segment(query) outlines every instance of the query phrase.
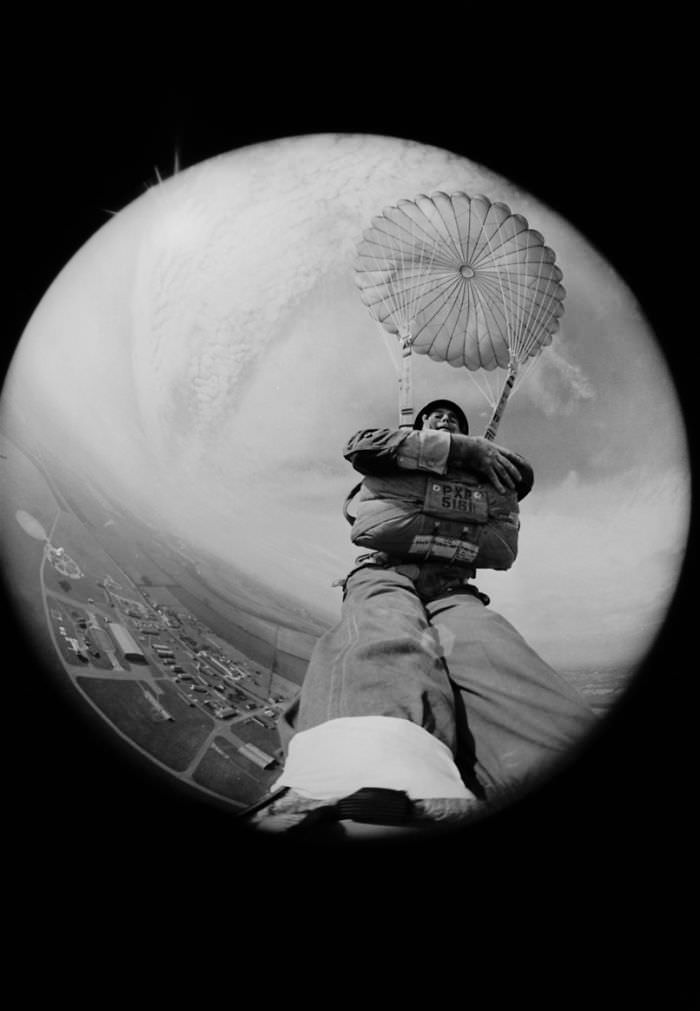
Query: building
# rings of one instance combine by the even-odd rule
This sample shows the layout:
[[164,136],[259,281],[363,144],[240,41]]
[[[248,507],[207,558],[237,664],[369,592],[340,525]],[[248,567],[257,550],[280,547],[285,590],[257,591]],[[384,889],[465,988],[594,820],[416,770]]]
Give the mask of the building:
[[105,652],[111,651],[113,647],[110,639],[103,629],[97,625],[90,625],[86,631],[86,635],[91,644],[98,650]]
[[81,660],[86,661],[88,660],[88,656],[76,638],[66,636],[65,639],[70,648]]
[[109,622],[107,627],[110,634],[127,661],[146,664],[147,662],[146,657],[127,629],[123,626],[114,622]]
[[231,671],[227,664],[216,657],[209,654],[207,657],[208,662],[213,665],[225,676],[230,675]]
[[277,764],[275,758],[266,753],[252,744],[246,744],[238,749],[240,754],[247,758],[265,770]]

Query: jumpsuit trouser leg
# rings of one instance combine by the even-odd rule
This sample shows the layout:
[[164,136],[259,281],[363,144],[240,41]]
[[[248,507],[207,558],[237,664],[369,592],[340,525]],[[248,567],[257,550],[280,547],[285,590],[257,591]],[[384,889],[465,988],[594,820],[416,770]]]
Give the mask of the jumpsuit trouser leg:
[[466,760],[487,795],[494,790],[521,784],[545,771],[555,760],[572,751],[596,722],[596,715],[576,689],[542,659],[507,620],[472,595],[455,594],[428,602],[425,609],[437,635],[449,674],[461,701],[457,714],[461,744],[466,743]]
[[278,727],[285,753],[292,735],[335,718],[361,716],[386,716],[406,719],[422,727],[445,744],[454,754],[456,747],[455,698],[424,608],[409,578],[390,569],[364,567],[351,573],[346,582],[340,622],[319,639],[313,651],[300,694],[282,715]]
[[423,604],[411,579],[395,570],[368,566],[352,572],[346,582],[340,622],[320,638],[314,649],[299,696],[281,716],[278,728],[285,753],[292,735],[336,718],[368,715],[397,717],[416,723],[448,746],[457,760],[467,784],[472,790],[476,782],[488,796],[492,790],[520,784],[577,744],[596,718],[579,693],[532,649],[508,621],[470,594],[454,594]]

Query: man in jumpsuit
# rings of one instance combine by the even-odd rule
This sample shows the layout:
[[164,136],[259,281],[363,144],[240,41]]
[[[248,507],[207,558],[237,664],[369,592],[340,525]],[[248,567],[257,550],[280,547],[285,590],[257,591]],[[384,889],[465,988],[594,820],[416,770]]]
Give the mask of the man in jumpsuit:
[[255,815],[256,826],[274,831],[312,829],[339,823],[360,836],[364,825],[391,834],[393,826],[417,828],[463,821],[538,776],[582,738],[596,717],[574,688],[537,655],[471,582],[478,568],[509,569],[517,553],[520,502],[534,484],[531,466],[519,455],[486,439],[471,436],[463,410],[449,400],[436,400],[420,411],[413,428],[360,430],[348,441],[343,454],[364,477],[351,537],[354,543],[371,549],[344,580],[341,620],[316,643],[300,694],[280,718],[279,731],[286,757],[284,772],[275,785],[276,797]]

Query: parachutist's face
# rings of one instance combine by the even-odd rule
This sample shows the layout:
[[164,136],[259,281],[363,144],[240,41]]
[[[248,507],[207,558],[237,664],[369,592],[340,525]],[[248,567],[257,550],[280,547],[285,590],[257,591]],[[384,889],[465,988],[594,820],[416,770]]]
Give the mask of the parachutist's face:
[[433,411],[428,415],[422,415],[423,428],[435,430],[447,430],[452,434],[456,434],[460,432],[460,425],[456,414],[448,408],[440,408]]

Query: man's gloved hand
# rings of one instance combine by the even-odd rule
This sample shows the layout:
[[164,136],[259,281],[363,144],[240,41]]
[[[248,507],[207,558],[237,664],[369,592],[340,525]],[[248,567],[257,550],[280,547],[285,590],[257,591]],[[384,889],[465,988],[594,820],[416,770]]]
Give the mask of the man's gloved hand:
[[[489,480],[500,493],[516,489],[521,497],[529,491],[532,484],[532,470],[525,460],[517,454],[482,437],[467,436],[458,434],[452,434],[448,464],[457,468],[475,472]],[[524,490],[521,486],[523,482],[528,486]]]

